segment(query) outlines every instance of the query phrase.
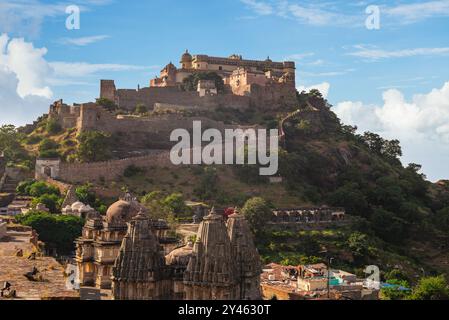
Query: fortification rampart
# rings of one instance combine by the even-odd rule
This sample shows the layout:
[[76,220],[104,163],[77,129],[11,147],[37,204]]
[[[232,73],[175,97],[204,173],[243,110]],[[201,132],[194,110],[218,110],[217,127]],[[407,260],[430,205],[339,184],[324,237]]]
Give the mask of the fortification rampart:
[[108,181],[112,181],[122,176],[127,168],[132,165],[143,168],[153,167],[151,166],[167,167],[171,167],[170,152],[159,152],[161,153],[144,156],[103,162],[77,164],[65,163],[61,163],[59,173],[58,179],[67,183],[84,183],[90,181],[97,181],[101,180]]
[[[130,89],[120,89],[116,90],[114,95],[116,104],[122,109],[133,111],[138,104],[143,104],[152,110],[156,103],[175,104],[180,105],[197,106],[203,108],[211,108],[224,107],[238,109],[245,109],[249,107],[251,103],[250,97],[238,96],[231,93],[226,93],[213,96],[208,96],[200,97],[198,92],[190,92],[184,91],[176,87],[148,87],[136,90]],[[102,91],[99,96],[106,98],[112,96],[109,88],[107,91]]]

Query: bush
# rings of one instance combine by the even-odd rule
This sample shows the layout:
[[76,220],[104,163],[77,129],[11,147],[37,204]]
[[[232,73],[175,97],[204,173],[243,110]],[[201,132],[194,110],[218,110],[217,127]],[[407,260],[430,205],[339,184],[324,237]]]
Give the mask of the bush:
[[139,114],[146,114],[148,111],[148,107],[146,105],[142,104],[138,104],[136,107],[135,112]]
[[74,240],[81,235],[84,223],[82,219],[77,217],[71,216],[54,215],[40,212],[31,212],[29,214],[17,217],[18,222],[26,226],[29,226],[36,230],[39,235],[39,239],[44,242],[47,246],[56,248],[59,254],[69,254],[74,248]]
[[62,131],[62,127],[61,126],[56,120],[52,119],[48,119],[46,125],[46,130],[50,135],[54,135],[59,133]]
[[138,175],[143,173],[144,171],[144,169],[136,166],[134,165],[130,165],[124,170],[124,174],[123,175],[128,178],[130,178]]
[[414,289],[411,298],[413,300],[449,300],[449,288],[446,280],[444,276],[439,276],[437,277],[430,277],[421,279],[418,284]]
[[198,86],[198,82],[201,80],[213,80],[215,83],[218,92],[223,92],[224,90],[224,82],[222,77],[216,73],[214,72],[204,72],[202,73],[196,73],[191,75],[183,80],[182,89],[186,91],[197,91]]
[[100,106],[101,106],[107,110],[111,112],[116,111],[118,108],[118,106],[112,101],[108,99],[104,98],[100,98],[96,100],[96,104]]
[[273,214],[272,210],[266,201],[262,198],[257,197],[248,200],[244,206],[242,210],[242,214],[244,214],[250,225],[253,231],[256,233],[262,230],[267,222],[271,221]]
[[54,194],[44,194],[44,195],[37,197],[35,197],[31,203],[31,204],[34,208],[37,204],[43,204],[49,209],[50,213],[56,214],[61,212],[61,207],[63,200],[63,199]]
[[26,196],[39,197],[46,194],[52,194],[60,197],[60,193],[59,189],[53,186],[41,181],[30,180],[28,181],[20,182],[16,189],[17,193],[20,195]]
[[98,131],[87,131],[82,133],[77,137],[79,144],[77,155],[79,160],[83,162],[88,162],[105,161],[111,158],[111,141],[110,136],[102,132]]

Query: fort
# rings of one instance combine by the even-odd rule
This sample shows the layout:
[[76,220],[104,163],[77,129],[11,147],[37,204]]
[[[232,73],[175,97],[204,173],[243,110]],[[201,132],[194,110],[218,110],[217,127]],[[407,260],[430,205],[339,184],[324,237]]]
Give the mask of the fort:
[[[274,62],[269,59],[263,61],[245,60],[240,56],[234,55],[228,58],[220,58],[203,55],[191,56],[187,51],[181,58],[181,66],[177,69],[171,62],[162,70],[160,76],[150,81],[150,87],[131,89],[117,89],[114,80],[101,80],[99,98],[107,99],[115,103],[119,109],[130,112],[134,111],[138,105],[145,105],[150,111],[167,109],[202,110],[213,110],[217,108],[228,108],[242,110],[249,108],[256,108],[262,110],[274,110],[284,106],[296,106],[295,69],[295,62]],[[81,130],[88,130],[94,128],[98,130],[115,131],[121,129],[125,131],[136,126],[138,131],[144,126],[155,129],[152,131],[158,131],[157,124],[165,119],[153,119],[149,122],[130,122],[136,119],[118,118],[100,111],[100,107],[96,103],[76,104],[72,106],[67,105],[61,100],[54,103],[50,108],[49,116],[56,120],[64,128],[71,128],[75,127]],[[212,72],[222,77],[224,89],[219,91],[214,81],[208,80],[199,80],[196,90],[188,91],[183,87],[184,81],[190,76],[197,74],[207,74]]]
[[[119,112],[114,113],[96,102],[68,105],[61,100],[57,101],[50,106],[48,118],[55,121],[64,129],[75,129],[78,134],[85,131],[99,131],[116,136],[120,150],[115,150],[115,159],[105,162],[80,164],[76,163],[66,163],[53,159],[39,159],[36,163],[36,178],[51,178],[71,183],[100,180],[111,181],[122,175],[125,169],[131,165],[142,167],[155,166],[167,166],[171,164],[168,151],[175,143],[169,140],[171,133],[177,129],[184,129],[191,132],[195,121],[201,121],[203,128],[215,128],[222,133],[227,129],[247,129],[251,127],[232,124],[213,120],[203,115],[202,111],[213,111],[218,108],[232,109],[243,111],[249,108],[260,110],[275,110],[282,107],[296,107],[297,101],[295,83],[295,62],[274,62],[269,59],[263,61],[247,60],[238,55],[233,55],[228,58],[211,57],[206,55],[191,55],[187,52],[182,55],[179,68],[170,63],[161,71],[160,76],[149,81],[149,87],[133,89],[117,89],[114,80],[101,80],[99,98],[111,100],[117,107]],[[216,82],[210,79],[199,80],[196,90],[187,91],[182,84],[191,76],[212,73],[223,81],[223,88],[218,88]],[[146,116],[132,114],[139,105],[145,105],[148,110],[153,112]]]

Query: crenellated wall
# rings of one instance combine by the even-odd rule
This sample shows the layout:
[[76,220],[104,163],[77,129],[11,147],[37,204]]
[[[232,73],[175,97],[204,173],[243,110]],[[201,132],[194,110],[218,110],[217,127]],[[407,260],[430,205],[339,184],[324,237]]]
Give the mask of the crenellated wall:
[[143,168],[153,167],[151,166],[169,167],[172,165],[170,159],[170,152],[161,152],[159,153],[145,156],[101,162],[89,163],[79,163],[75,164],[71,163],[61,163],[59,170],[59,175],[56,179],[69,183],[84,183],[90,181],[96,181],[103,179],[106,181],[111,181],[122,176],[127,167],[132,165]]

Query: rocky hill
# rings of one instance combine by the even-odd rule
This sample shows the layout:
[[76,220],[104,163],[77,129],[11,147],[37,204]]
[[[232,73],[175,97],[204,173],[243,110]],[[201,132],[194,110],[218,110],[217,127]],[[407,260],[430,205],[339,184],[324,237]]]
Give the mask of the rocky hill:
[[[311,262],[322,259],[321,253],[325,248],[330,256],[335,257],[335,264],[360,273],[366,265],[378,265],[385,275],[394,272],[401,272],[412,282],[424,274],[449,273],[449,254],[447,248],[449,241],[449,183],[443,181],[436,184],[429,183],[420,172],[420,166],[416,164],[404,165],[399,160],[402,154],[399,141],[390,141],[372,133],[358,133],[356,128],[343,125],[332,111],[332,107],[315,90],[308,94],[298,94],[298,109],[285,109],[261,113],[254,109],[242,111],[227,109],[220,109],[195,115],[232,124],[247,125],[257,124],[270,128],[281,127],[283,132],[279,174],[283,177],[282,183],[272,183],[258,175],[258,166],[213,166],[209,167],[191,166],[172,168],[155,167],[145,168],[129,168],[122,177],[111,183],[97,181],[94,186],[100,195],[110,202],[125,189],[142,196],[154,191],[170,194],[174,192],[182,193],[185,199],[201,201],[220,206],[241,206],[251,197],[263,197],[274,207],[290,207],[327,205],[346,208],[347,213],[353,217],[350,224],[312,230],[293,228],[286,230],[267,226],[265,233],[259,240],[260,251],[266,260],[291,264]],[[110,138],[100,136],[100,142],[91,137],[81,139],[75,135],[73,130],[60,130],[43,118],[32,133],[20,136],[22,147],[27,153],[26,164],[40,153],[46,155],[61,155],[66,161],[79,161],[79,155],[89,154],[86,149],[93,148],[106,159],[110,155],[102,152],[105,145],[115,143]]]

